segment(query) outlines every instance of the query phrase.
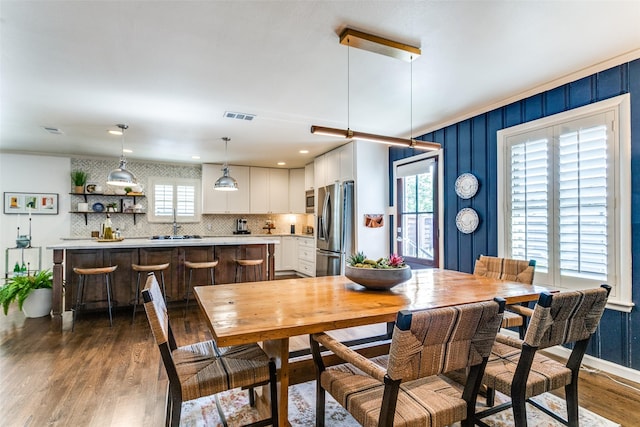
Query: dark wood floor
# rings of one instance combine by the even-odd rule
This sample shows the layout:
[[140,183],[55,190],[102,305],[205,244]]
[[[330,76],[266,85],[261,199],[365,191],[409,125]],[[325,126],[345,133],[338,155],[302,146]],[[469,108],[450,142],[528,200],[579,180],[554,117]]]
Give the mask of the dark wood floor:
[[[166,388],[166,376],[143,310],[136,317],[135,324],[131,325],[130,310],[116,313],[113,329],[109,327],[106,312],[79,317],[75,332],[71,332],[71,313],[65,313],[63,334],[51,331],[49,318],[27,319],[13,308],[7,317],[0,313],[0,426],[160,426],[164,424],[164,403]],[[640,426],[640,392],[618,385],[601,375],[581,374],[580,404],[585,407],[625,426]],[[169,314],[179,345],[210,338],[206,325],[200,317],[197,306],[192,306],[185,317],[182,308],[170,308]],[[300,347],[307,344],[306,336],[292,340],[292,346]]]

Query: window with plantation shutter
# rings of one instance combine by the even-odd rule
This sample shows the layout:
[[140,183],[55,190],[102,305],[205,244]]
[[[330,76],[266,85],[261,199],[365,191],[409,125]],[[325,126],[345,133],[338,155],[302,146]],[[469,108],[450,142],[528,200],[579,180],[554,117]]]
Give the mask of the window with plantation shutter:
[[195,222],[200,220],[199,200],[197,196],[200,192],[200,184],[199,180],[191,179],[154,177],[150,179],[151,196],[149,201],[150,205],[148,220],[151,222],[173,222],[174,214],[177,222]]
[[613,287],[610,300],[612,308],[628,311],[632,308],[631,296],[630,147],[628,94],[578,109],[499,131],[498,136],[498,163],[504,166],[499,169],[498,188],[499,255],[519,259],[536,260],[535,283],[558,289],[575,289],[596,287],[605,282]]

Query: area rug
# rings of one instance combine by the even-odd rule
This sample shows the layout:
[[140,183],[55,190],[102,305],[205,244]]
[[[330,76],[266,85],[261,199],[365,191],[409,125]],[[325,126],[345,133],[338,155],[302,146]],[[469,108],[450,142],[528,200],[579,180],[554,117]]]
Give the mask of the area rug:
[[[289,420],[292,427],[311,427],[315,425],[315,382],[311,381],[290,387],[289,392]],[[257,411],[249,406],[248,392],[239,389],[235,389],[218,395],[222,407],[229,427],[236,427],[259,419]],[[206,397],[183,403],[181,422],[181,426],[188,427],[223,427],[213,397]],[[360,425],[334,400],[327,395],[325,425],[332,427],[357,427]],[[530,427],[560,427],[563,425],[531,405],[527,406],[528,423]],[[599,427],[618,427],[621,426],[583,408],[579,408],[580,426]],[[534,398],[539,403],[564,417],[566,413],[564,400],[548,393]],[[498,427],[510,427],[514,425],[511,410],[506,410],[483,419],[487,424]],[[496,402],[501,399],[497,395]],[[459,426],[458,422],[453,426]]]

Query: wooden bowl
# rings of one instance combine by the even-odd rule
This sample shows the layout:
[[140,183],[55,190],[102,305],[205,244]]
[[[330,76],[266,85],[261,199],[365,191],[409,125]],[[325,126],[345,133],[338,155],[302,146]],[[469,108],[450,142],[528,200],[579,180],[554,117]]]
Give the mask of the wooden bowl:
[[345,269],[345,276],[352,281],[365,287],[371,290],[388,290],[395,286],[408,280],[412,277],[412,273],[410,267],[382,269],[353,267],[346,264]]

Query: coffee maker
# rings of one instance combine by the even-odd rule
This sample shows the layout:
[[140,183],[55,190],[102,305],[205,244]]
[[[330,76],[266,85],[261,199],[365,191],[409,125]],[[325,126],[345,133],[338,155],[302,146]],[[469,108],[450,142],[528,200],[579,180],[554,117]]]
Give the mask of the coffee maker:
[[247,219],[241,218],[237,219],[236,220],[236,230],[232,233],[237,234],[250,234],[250,231],[248,230],[247,223]]

